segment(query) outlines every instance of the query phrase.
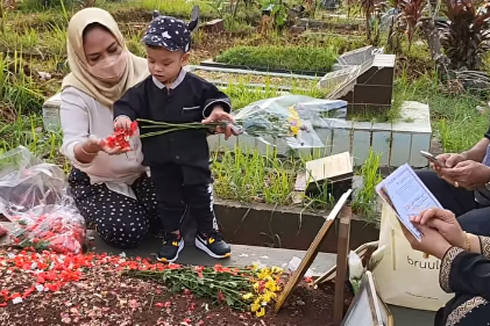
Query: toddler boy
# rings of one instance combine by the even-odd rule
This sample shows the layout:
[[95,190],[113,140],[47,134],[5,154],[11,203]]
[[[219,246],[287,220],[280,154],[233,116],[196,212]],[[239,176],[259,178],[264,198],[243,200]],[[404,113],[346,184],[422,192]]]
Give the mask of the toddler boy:
[[[125,95],[114,104],[115,128],[129,128],[132,121],[140,118],[177,124],[182,123],[201,122],[205,123],[223,121],[232,122],[230,99],[210,83],[191,73],[186,72],[183,67],[188,63],[191,40],[191,32],[197,25],[197,19],[188,24],[178,19],[166,16],[159,16],[152,21],[143,37],[147,52],[148,65],[151,75],[140,83],[127,91]],[[150,167],[151,175],[161,207],[161,223],[164,233],[163,244],[157,255],[159,261],[174,262],[185,245],[179,230],[183,217],[188,207],[192,217],[196,219],[198,230],[194,244],[213,258],[225,258],[231,255],[230,247],[222,238],[217,230],[217,224],[213,206],[212,178],[209,164],[208,131],[203,129],[172,132],[141,139],[144,158],[143,164]],[[231,132],[227,127],[226,136],[230,136]],[[217,132],[225,132],[220,127]],[[140,129],[143,134],[146,129]]]

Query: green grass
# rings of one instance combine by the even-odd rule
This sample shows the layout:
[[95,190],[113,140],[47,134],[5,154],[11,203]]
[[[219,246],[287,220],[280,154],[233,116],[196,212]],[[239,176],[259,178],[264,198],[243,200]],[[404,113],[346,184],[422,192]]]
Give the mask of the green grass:
[[59,152],[62,141],[61,132],[42,131],[42,120],[41,116],[35,114],[27,115],[21,115],[19,111],[17,118],[13,121],[4,121],[0,122],[0,154],[24,145],[30,152],[48,162],[57,164],[65,168],[67,172],[69,166]]
[[3,104],[3,107],[12,110],[17,110],[31,112],[40,112],[40,109],[45,98],[44,97],[40,88],[33,77],[26,74],[24,69],[23,62],[15,51],[10,58],[0,55],[0,104]]
[[[214,189],[219,198],[238,200],[244,202],[256,202],[274,205],[293,205],[292,194],[297,175],[305,171],[305,162],[318,157],[310,155],[297,158],[292,157],[286,158],[279,158],[275,150],[269,148],[265,155],[261,155],[257,150],[251,150],[235,147],[233,151],[218,152],[214,153],[212,169],[215,180]],[[326,185],[313,198],[302,194],[302,207],[317,210],[322,210],[332,208],[333,199]]]
[[403,77],[399,79],[398,83],[404,99],[428,103],[431,111],[431,118],[433,131],[442,143],[445,152],[461,152],[470,148],[480,140],[489,126],[489,121],[488,112],[484,114],[479,113],[476,109],[477,106],[486,106],[485,101],[476,96],[469,94],[456,94],[452,95],[441,92],[440,88],[435,76],[423,76],[415,81],[410,81]]
[[[230,83],[225,87],[220,87],[221,90],[230,97],[234,110],[238,110],[254,102],[283,95],[277,88],[279,86],[268,83],[265,84],[265,89],[248,87],[242,81],[237,83]],[[305,95],[316,98],[322,98],[326,93],[314,87],[305,90],[297,88],[293,86],[293,88],[290,93],[300,95]]]
[[215,59],[217,62],[252,67],[264,67],[270,69],[284,69],[290,71],[299,71],[326,72],[330,71],[337,57],[337,50],[331,47],[323,48],[319,47],[297,46],[238,46],[225,51]]
[[370,222],[377,223],[379,215],[377,211],[377,200],[378,196],[376,192],[376,186],[383,180],[379,170],[380,166],[380,161],[381,155],[370,150],[368,157],[362,166],[359,173],[362,178],[362,187],[356,191],[355,198],[352,205],[352,208],[355,214],[365,217]]

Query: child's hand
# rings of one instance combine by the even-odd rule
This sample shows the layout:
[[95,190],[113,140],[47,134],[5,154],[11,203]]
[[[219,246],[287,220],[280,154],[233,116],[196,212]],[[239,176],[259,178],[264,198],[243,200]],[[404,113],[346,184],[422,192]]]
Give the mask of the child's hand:
[[132,122],[130,118],[125,116],[120,116],[119,118],[118,116],[114,122],[114,129],[117,130],[117,129],[130,130]]
[[[235,122],[233,117],[228,113],[220,106],[216,106],[213,110],[210,116],[202,121],[203,125],[204,124],[219,122],[228,122],[232,124]],[[229,139],[228,138],[233,135],[236,135],[233,131],[230,125],[227,125],[225,129],[219,126],[216,127],[216,132],[219,133],[224,133],[225,135],[225,139]]]

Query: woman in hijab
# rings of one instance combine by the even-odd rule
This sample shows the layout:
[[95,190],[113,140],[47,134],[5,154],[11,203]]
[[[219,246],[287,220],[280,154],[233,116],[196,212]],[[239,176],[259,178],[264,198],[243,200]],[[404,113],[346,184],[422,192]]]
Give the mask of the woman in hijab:
[[157,232],[156,222],[158,213],[155,192],[142,163],[141,145],[138,138],[133,140],[132,151],[125,155],[110,155],[118,149],[109,149],[102,141],[113,133],[113,102],[121,97],[126,90],[143,80],[149,74],[146,60],[135,56],[129,52],[116,22],[108,12],[98,8],[89,8],[77,12],[69,22],[67,49],[71,73],[63,80],[61,99],[61,120],[64,136],[61,151],[70,161],[73,167],[69,179],[72,195],[80,212],[87,221],[94,224],[99,235],[112,246],[124,248],[133,247],[139,244],[152,225],[152,230]]

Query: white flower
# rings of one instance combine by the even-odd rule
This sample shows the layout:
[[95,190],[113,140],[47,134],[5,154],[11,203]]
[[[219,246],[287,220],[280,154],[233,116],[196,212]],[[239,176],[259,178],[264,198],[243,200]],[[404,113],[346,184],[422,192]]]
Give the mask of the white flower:
[[355,279],[361,279],[363,275],[364,271],[364,267],[363,266],[362,261],[358,255],[353,251],[350,251],[348,259],[349,271],[349,278],[350,280]]
[[17,304],[22,303],[23,299],[22,301],[22,297],[17,297],[13,299],[12,302],[13,304]]

